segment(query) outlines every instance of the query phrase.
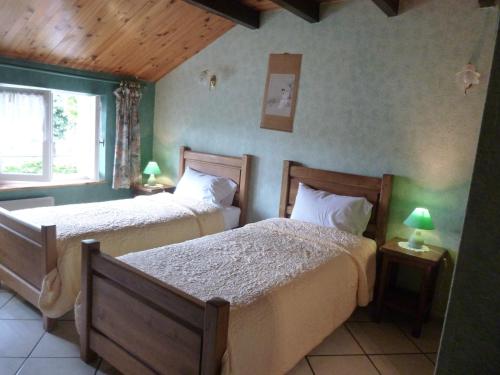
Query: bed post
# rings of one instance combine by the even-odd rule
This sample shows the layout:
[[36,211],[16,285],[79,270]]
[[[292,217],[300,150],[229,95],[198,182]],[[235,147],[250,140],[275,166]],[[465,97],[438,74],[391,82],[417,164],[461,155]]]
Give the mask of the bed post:
[[223,356],[226,350],[228,333],[229,313],[230,303],[220,298],[215,298],[206,302],[204,321],[204,326],[202,350],[201,371],[201,375],[215,375],[220,373]]
[[239,196],[240,207],[241,211],[239,225],[242,226],[247,223],[248,205],[249,180],[251,170],[251,166],[252,156],[245,153],[242,157],[242,172],[240,177]]
[[286,159],[283,163],[282,181],[281,188],[280,204],[279,211],[279,218],[286,218],[286,212],[288,203],[289,195],[290,173],[290,169],[292,162]]
[[185,170],[185,152],[190,150],[190,148],[186,146],[181,146],[180,149],[179,168],[178,173],[178,177],[177,182],[179,181],[183,174]]
[[[57,267],[57,259],[56,236],[56,225],[41,227],[42,250],[42,254],[41,275],[43,279],[48,274]],[[56,319],[50,318],[43,314],[43,325],[44,329],[48,332],[52,331],[57,321]]]
[[381,246],[385,243],[386,239],[388,221],[390,200],[392,191],[393,179],[394,176],[391,174],[384,174],[382,178],[377,216],[377,226],[376,241],[378,246]]
[[96,355],[90,348],[91,309],[92,307],[92,267],[91,262],[92,256],[100,253],[100,242],[93,240],[84,240],[82,243],[82,258],[81,269],[82,273],[81,284],[81,301],[80,320],[81,324],[80,329],[80,353],[81,359],[88,363],[95,359]]

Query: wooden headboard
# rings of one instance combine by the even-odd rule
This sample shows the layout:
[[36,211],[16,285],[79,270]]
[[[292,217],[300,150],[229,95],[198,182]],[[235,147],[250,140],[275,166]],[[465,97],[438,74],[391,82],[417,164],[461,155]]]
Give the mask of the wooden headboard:
[[393,175],[385,174],[381,178],[350,174],[303,167],[298,163],[291,161],[284,161],[279,217],[289,217],[292,211],[297,193],[299,181],[313,188],[325,191],[339,195],[356,196],[361,196],[366,198],[369,202],[373,204],[372,214],[367,229],[363,235],[376,241],[379,247],[385,242],[386,237],[389,205],[392,188]]
[[202,173],[228,178],[234,181],[238,186],[233,202],[233,206],[241,208],[240,221],[240,226],[246,224],[248,205],[249,180],[250,176],[251,164],[252,156],[244,154],[240,157],[234,157],[191,151],[187,146],[181,146],[180,151],[179,179],[183,174],[187,166]]

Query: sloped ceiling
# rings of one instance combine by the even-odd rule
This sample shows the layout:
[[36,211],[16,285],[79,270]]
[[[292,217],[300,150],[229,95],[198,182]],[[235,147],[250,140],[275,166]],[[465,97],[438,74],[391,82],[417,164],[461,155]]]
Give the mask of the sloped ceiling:
[[[179,0],[0,0],[0,55],[79,69],[133,76],[148,81],[156,81],[215,40],[234,26],[233,22],[212,14]],[[255,9],[264,11],[278,8],[273,2],[266,0],[241,0],[246,4]]]

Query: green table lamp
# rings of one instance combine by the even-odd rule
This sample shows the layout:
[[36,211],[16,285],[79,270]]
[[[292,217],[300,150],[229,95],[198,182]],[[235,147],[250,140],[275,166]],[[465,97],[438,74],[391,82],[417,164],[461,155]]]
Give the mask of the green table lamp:
[[157,185],[155,175],[157,175],[161,173],[161,171],[157,163],[153,161],[150,161],[147,165],[143,172],[145,174],[149,174],[149,177],[147,182],[146,187],[154,187]]
[[421,230],[431,230],[435,229],[433,222],[428,209],[419,207],[414,209],[413,211],[404,222],[404,224],[415,229],[408,242],[399,242],[399,246],[406,249],[414,251],[429,251],[428,247],[424,245],[424,240],[422,235]]

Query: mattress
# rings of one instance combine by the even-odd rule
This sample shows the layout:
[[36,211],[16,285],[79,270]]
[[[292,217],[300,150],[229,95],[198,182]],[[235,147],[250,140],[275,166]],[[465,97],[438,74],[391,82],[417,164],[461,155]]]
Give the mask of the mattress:
[[231,303],[227,349],[223,359],[223,374],[282,374],[288,371],[305,355],[348,318],[357,305],[367,305],[372,298],[375,275],[376,245],[374,241],[334,229],[289,219],[269,219],[240,228],[170,246],[129,254],[118,258],[126,263],[203,301],[218,297],[224,298]]
[[56,225],[57,237],[57,267],[44,277],[38,308],[49,318],[57,318],[71,310],[80,288],[81,241],[90,238],[99,240],[104,251],[112,256],[118,256],[129,252],[143,250],[153,247],[180,242],[222,231],[224,227],[224,219],[219,206],[205,202],[178,198],[169,193],[161,193],[149,196],[139,196],[135,198],[93,203],[77,204],[19,210],[11,212],[15,217],[35,225]]
[[239,222],[240,218],[241,210],[239,207],[232,206],[221,208],[221,212],[224,220],[224,229],[227,230],[233,229],[239,226]]

